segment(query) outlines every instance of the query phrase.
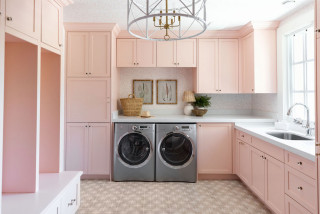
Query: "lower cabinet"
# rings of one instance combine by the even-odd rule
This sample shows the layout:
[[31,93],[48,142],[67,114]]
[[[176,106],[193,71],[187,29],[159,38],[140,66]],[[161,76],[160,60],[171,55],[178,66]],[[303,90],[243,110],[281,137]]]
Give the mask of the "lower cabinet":
[[211,123],[213,124],[198,124],[197,130],[198,138],[198,146],[197,144],[198,152],[198,174],[232,174],[233,170],[232,157],[232,124],[222,124],[217,123],[217,124]]
[[285,207],[286,213],[287,214],[313,214],[310,212],[294,200],[290,198],[290,197],[286,195],[285,198],[285,203],[286,209]]
[[66,170],[73,171],[82,171],[86,174],[101,175],[110,175],[110,142],[111,138],[110,129],[110,123],[67,123],[67,132],[66,155]]
[[238,174],[242,181],[247,184],[250,189],[262,200],[271,208],[274,213],[281,214],[285,212],[285,204],[284,200],[285,196],[285,165],[280,161],[246,143],[238,139],[237,138],[238,145],[239,167]]
[[237,140],[237,141],[239,145],[238,150],[239,148],[239,177],[248,185],[252,184],[251,183],[251,158],[250,154],[251,150],[250,149],[250,145],[241,141],[242,140]]

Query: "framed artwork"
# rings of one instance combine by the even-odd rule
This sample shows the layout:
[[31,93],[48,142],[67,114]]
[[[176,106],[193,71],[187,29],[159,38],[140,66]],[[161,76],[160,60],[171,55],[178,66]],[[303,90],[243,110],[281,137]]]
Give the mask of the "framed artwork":
[[144,98],[144,103],[142,104],[153,104],[153,80],[133,80],[133,94],[134,94],[136,98]]
[[157,104],[177,104],[177,80],[157,80]]

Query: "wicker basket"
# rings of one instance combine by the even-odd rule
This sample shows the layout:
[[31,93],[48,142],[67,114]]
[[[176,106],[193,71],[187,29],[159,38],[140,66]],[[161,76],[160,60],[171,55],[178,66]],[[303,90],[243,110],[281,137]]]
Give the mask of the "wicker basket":
[[123,111],[124,116],[140,116],[143,103],[144,99],[142,98],[135,98],[135,96],[134,94],[130,94],[129,96],[128,94],[128,98],[124,98],[120,99],[121,104]]

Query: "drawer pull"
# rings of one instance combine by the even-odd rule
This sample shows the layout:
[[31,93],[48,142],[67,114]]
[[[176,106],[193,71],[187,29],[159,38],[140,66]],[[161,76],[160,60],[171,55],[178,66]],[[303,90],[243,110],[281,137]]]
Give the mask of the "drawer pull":
[[243,138],[246,136],[242,135],[240,136]]
[[77,199],[73,199],[71,200],[72,204],[77,201],[75,200]]
[[304,189],[302,187],[298,187],[298,190],[302,191]]
[[68,207],[73,205],[73,203],[68,203]]
[[13,20],[12,17],[7,17],[7,21],[12,21]]
[[302,166],[303,163],[301,162],[297,162],[298,165]]

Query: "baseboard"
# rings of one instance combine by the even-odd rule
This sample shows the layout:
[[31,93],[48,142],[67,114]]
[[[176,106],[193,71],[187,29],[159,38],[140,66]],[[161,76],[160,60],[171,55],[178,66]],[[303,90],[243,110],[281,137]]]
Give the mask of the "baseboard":
[[240,180],[240,179],[237,175],[233,174],[198,174],[198,180]]
[[110,175],[92,175],[84,174],[81,176],[81,180],[105,180],[110,181]]

